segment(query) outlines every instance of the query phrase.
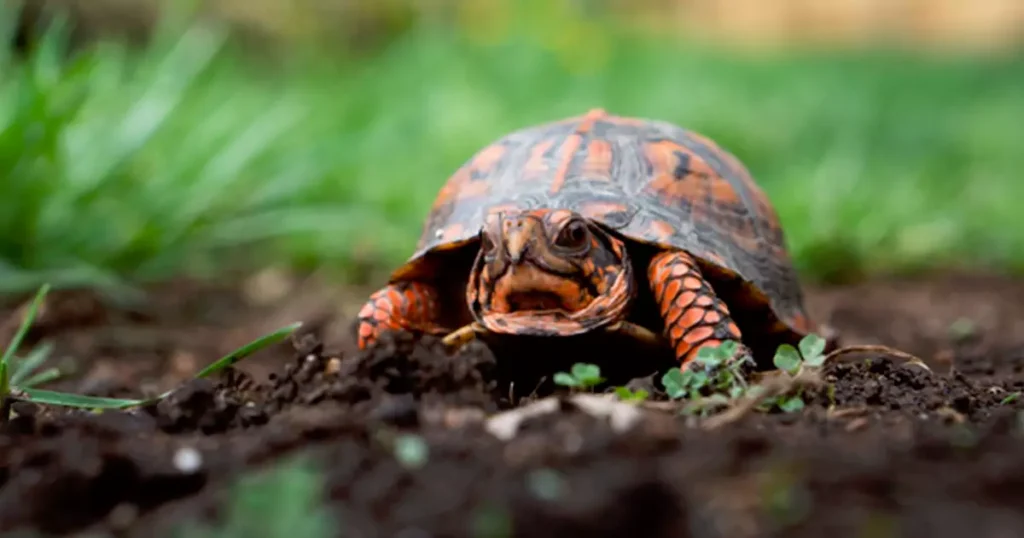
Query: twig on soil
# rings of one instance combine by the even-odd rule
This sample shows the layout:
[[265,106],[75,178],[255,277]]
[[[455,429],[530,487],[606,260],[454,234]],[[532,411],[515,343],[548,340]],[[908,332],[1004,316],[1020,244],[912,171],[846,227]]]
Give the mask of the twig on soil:
[[679,403],[676,401],[645,401],[638,404],[643,408],[663,412],[673,412],[679,410]]
[[819,374],[812,370],[801,370],[796,376],[784,375],[770,376],[762,382],[752,387],[745,395],[738,399],[726,410],[705,420],[700,427],[705,430],[714,430],[735,422],[741,419],[767,399],[786,394],[798,386],[811,387],[818,387],[823,383]]
[[549,397],[522,407],[492,415],[485,421],[485,430],[500,440],[506,441],[515,437],[520,425],[529,419],[558,412],[567,404],[584,413],[594,417],[607,419],[615,432],[620,433],[628,430],[643,418],[642,412],[634,405],[618,401],[613,395],[575,394],[565,398]]
[[547,376],[541,376],[532,391],[528,394],[522,397],[517,402],[515,398],[514,382],[510,382],[508,390],[508,400],[511,405],[516,406],[520,405],[522,402],[527,401],[535,400],[540,388],[547,379]]
[[848,407],[839,409],[835,408],[829,408],[826,416],[830,419],[837,419],[861,416],[870,412],[870,408],[866,406],[860,406],[856,407]]
[[941,418],[949,421],[955,424],[962,424],[966,422],[967,418],[965,415],[948,406],[944,406],[935,410],[935,415]]
[[889,358],[898,360],[925,368],[926,370],[931,371],[931,368],[921,359],[915,355],[886,346],[882,345],[852,345],[837,349],[827,354],[824,360],[825,363],[838,359],[846,355],[857,353],[877,353],[886,355]]
[[843,431],[849,432],[853,432],[861,430],[866,427],[869,423],[869,419],[865,417],[857,417],[846,424]]

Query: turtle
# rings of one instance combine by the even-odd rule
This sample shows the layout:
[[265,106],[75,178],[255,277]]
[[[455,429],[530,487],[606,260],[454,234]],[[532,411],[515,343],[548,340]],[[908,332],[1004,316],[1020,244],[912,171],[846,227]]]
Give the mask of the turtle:
[[[700,348],[734,342],[737,355],[755,364],[750,341],[794,344],[811,332],[828,333],[828,349],[835,347],[835,333],[811,319],[777,214],[769,199],[739,159],[705,136],[666,121],[613,115],[598,107],[583,114],[515,130],[478,151],[449,177],[434,201],[413,254],[360,309],[354,324],[358,348],[366,350],[386,331],[405,331],[443,336],[444,343],[458,347],[484,333],[549,337],[573,336],[595,331],[617,332],[668,347],[681,368],[693,364]],[[648,304],[648,317],[635,312],[639,304]]]

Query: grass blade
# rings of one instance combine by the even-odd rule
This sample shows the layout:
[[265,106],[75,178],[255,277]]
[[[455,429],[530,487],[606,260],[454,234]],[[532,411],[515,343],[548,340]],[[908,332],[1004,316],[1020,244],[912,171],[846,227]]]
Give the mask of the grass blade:
[[48,357],[53,348],[53,343],[46,342],[35,349],[26,357],[20,361],[10,377],[10,384],[16,387],[31,386],[23,381],[36,371]]
[[[35,319],[39,308],[45,296],[49,292],[50,284],[44,284],[37,292],[16,334],[0,359],[0,364],[7,366],[14,355]],[[4,378],[6,381],[6,372]]]
[[121,409],[142,404],[144,400],[135,400],[99,397],[80,395],[40,389],[20,389],[10,398],[19,400],[42,404],[91,409]]
[[206,367],[194,376],[197,378],[203,378],[213,374],[233,365],[245,358],[267,347],[283,340],[289,336],[301,326],[302,322],[296,322],[259,338],[239,348]]
[[[86,396],[40,389],[20,388],[11,398],[37,403],[70,407],[97,409],[123,409],[153,404],[168,396],[173,390],[148,399],[122,399]],[[234,364],[260,350],[286,338],[301,326],[302,322],[296,322],[259,338],[223,357],[205,368],[193,377],[198,378],[209,376]],[[37,377],[59,375],[56,368],[42,372],[29,380],[34,381]]]
[[[10,381],[7,372],[8,367],[6,363],[0,361],[0,407],[2,407],[10,391]],[[0,411],[0,421],[6,420],[7,414],[5,411]]]
[[[286,338],[301,326],[302,322],[296,322],[259,338],[239,348],[209,365],[194,376],[195,379],[203,378],[218,372],[265,348]],[[172,394],[177,388],[165,392],[153,397],[130,404],[140,406],[151,405],[160,401]]]
[[23,389],[33,387],[53,381],[59,378],[63,375],[61,371],[58,368],[55,367],[49,368],[18,383],[11,382],[15,387]]

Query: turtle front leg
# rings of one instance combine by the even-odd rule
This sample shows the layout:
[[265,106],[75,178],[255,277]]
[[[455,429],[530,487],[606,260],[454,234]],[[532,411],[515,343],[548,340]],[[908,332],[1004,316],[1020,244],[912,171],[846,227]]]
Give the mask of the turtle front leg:
[[357,315],[357,341],[359,349],[365,349],[377,341],[383,332],[395,330],[437,334],[446,332],[438,322],[439,293],[435,287],[420,282],[399,282],[390,284],[373,293]]
[[674,251],[657,254],[649,264],[648,273],[649,282],[664,323],[664,335],[669,341],[682,368],[686,368],[696,357],[699,349],[708,346],[717,346],[726,341],[735,341],[738,346],[738,353],[750,356],[750,352],[742,342],[741,331],[732,319],[727,306],[715,293],[711,286],[705,279],[693,258],[684,252]]

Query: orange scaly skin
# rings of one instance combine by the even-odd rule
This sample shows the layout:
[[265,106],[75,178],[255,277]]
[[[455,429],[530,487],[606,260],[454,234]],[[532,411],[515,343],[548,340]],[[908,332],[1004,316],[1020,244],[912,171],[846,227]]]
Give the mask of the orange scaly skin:
[[683,369],[695,359],[700,348],[708,346],[716,346],[728,340],[736,341],[741,352],[746,351],[742,341],[742,334],[730,315],[728,307],[714,292],[710,284],[705,280],[693,259],[686,253],[679,251],[663,252],[653,258],[648,269],[649,281],[661,316],[665,324],[664,333]]
[[446,331],[435,322],[438,300],[438,294],[436,289],[428,285],[416,282],[400,282],[387,285],[371,295],[357,315],[357,340],[359,349],[365,349],[377,341],[382,333],[391,330],[401,330],[441,334]]

